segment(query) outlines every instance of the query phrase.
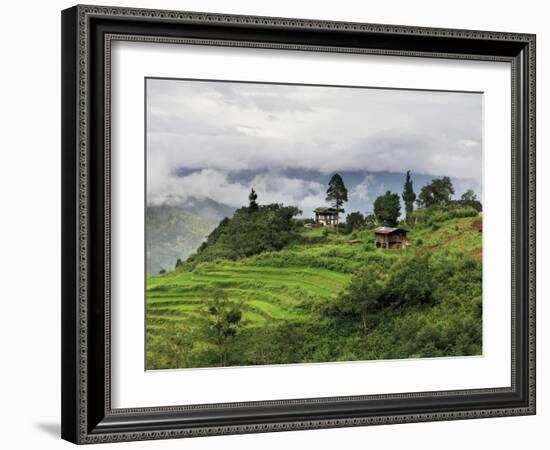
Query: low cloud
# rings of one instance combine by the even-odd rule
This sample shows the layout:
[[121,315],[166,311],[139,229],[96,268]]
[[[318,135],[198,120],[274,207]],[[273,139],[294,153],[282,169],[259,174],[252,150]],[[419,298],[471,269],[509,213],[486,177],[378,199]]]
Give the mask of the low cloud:
[[258,201],[263,204],[276,203],[283,203],[287,205],[294,205],[304,209],[304,213],[310,214],[312,210],[325,202],[325,196],[326,186],[318,182],[289,177],[284,175],[270,172],[265,172],[258,174],[248,181],[238,180],[231,180],[228,173],[213,169],[203,169],[184,176],[178,176],[174,174],[166,178],[162,184],[162,189],[148,189],[148,203],[157,204],[176,201],[185,203],[190,199],[197,199],[210,198],[222,203],[236,208],[247,204],[249,193],[253,187],[259,195]]
[[374,183],[374,176],[370,175],[366,175],[362,181],[353,188],[348,197],[354,197],[358,200],[364,202],[371,200],[371,190]]
[[[464,181],[464,185],[481,184],[482,158],[482,94],[302,86],[153,79],[147,83],[147,181],[148,201],[158,203],[171,196],[188,197],[209,197],[233,206],[245,205],[251,186],[262,194],[262,203],[281,202],[291,204],[316,205],[324,203],[325,187],[318,183],[286,175],[289,169],[300,169],[330,174],[336,171],[353,171],[402,173],[407,171],[437,177],[446,175]],[[349,195],[361,201],[372,200],[373,180],[367,177],[353,188]],[[253,172],[246,181],[232,175],[243,171]],[[189,172],[180,177],[181,170]]]

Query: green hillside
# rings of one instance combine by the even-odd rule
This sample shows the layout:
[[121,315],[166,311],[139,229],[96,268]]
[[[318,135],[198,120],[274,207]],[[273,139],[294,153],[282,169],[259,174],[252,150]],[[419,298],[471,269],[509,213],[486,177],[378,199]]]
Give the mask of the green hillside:
[[[147,276],[147,369],[341,361],[481,354],[481,291],[482,281],[481,254],[482,244],[481,217],[454,217],[442,214],[408,229],[409,246],[404,249],[379,249],[374,247],[372,227],[346,234],[336,234],[333,228],[305,228],[302,221],[280,222],[277,229],[284,238],[275,248],[264,247],[266,232],[260,225],[240,224],[241,235],[236,245],[219,237],[227,223],[212,232],[209,242],[176,271]],[[254,214],[279,214],[280,210],[276,208]],[[238,251],[238,257],[232,258],[225,252],[234,245],[231,255]],[[254,223],[262,223],[262,218],[255,217]],[[244,210],[234,216],[246,217]]]

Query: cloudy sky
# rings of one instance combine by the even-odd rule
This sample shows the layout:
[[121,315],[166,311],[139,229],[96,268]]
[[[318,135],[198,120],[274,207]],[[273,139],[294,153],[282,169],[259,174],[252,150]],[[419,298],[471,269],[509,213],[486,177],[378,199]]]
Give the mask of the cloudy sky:
[[404,172],[411,169],[416,191],[433,177],[451,176],[458,195],[470,187],[481,197],[482,147],[482,94],[378,89],[154,79],[147,79],[147,202],[154,204],[191,199],[209,198],[234,207],[246,204],[251,186],[258,192],[260,203],[281,203],[297,205],[307,217],[315,207],[325,205],[326,184],[335,171],[342,175],[351,194],[346,210],[371,211],[374,198],[387,189],[401,193]]

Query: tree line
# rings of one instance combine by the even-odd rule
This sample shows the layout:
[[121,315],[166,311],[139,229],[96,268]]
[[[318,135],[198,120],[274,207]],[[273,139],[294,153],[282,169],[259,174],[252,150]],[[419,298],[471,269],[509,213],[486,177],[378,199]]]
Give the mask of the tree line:
[[[348,214],[346,218],[346,228],[348,232],[365,226],[380,225],[394,227],[398,225],[401,214],[401,198],[405,209],[405,222],[411,225],[414,221],[415,202],[418,208],[439,208],[444,209],[471,208],[479,212],[483,209],[473,190],[468,190],[462,194],[459,200],[451,199],[455,192],[451,179],[447,176],[433,179],[422,187],[418,196],[414,190],[412,177],[409,169],[406,173],[403,189],[401,195],[388,191],[375,199],[373,206],[373,214],[364,215],[358,211]],[[334,174],[330,180],[328,186],[326,200],[339,213],[345,212],[342,205],[348,201],[348,191],[340,174]],[[339,221],[337,216],[336,230],[339,230]]]

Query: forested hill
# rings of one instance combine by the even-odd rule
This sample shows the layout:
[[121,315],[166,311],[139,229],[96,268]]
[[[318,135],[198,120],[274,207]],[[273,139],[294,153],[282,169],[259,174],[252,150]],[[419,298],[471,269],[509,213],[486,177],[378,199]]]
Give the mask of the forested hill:
[[254,205],[236,210],[232,218],[224,218],[210,234],[205,242],[198,248],[196,253],[190,256],[186,263],[186,267],[192,267],[200,262],[211,261],[219,259],[235,260],[266,252],[277,251],[292,243],[296,243],[301,240],[300,227],[293,219],[300,212],[297,208],[290,206],[284,206],[280,204],[258,205]]

